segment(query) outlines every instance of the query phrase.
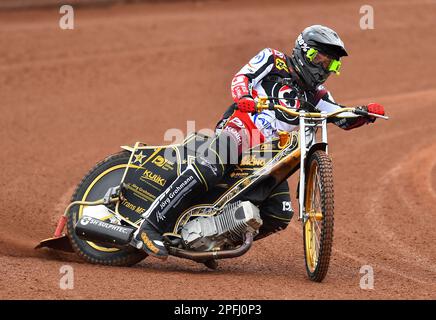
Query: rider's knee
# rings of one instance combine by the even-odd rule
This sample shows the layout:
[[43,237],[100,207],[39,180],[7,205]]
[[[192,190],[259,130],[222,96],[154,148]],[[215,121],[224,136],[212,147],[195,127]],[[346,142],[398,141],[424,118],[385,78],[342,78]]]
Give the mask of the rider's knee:
[[[281,198],[274,199],[275,201],[271,201],[261,208],[260,214],[262,219],[263,223],[259,230],[259,234],[254,240],[258,240],[272,234],[286,229],[290,222],[294,214],[288,194],[283,194]],[[276,201],[281,199],[283,201]]]
[[207,183],[210,188],[212,186],[219,182],[232,163],[238,163],[238,154],[237,147],[232,137],[231,137],[225,132],[222,133],[212,138],[205,144],[206,148],[198,153],[193,164],[197,172]]
[[223,130],[220,134],[218,134],[209,147],[207,151],[207,155],[211,156],[215,155],[220,162],[226,166],[235,164],[239,163],[241,151],[238,144],[237,137],[227,130]]
[[225,169],[223,165],[220,161],[214,161],[207,157],[201,156],[197,156],[193,164],[193,166],[198,175],[200,176],[204,183],[211,187],[217,183],[223,177]]

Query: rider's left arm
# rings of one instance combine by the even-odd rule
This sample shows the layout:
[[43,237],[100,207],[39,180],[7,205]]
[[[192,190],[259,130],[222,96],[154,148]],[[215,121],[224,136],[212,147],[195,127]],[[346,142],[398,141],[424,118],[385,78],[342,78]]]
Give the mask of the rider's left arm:
[[[341,118],[331,118],[327,121],[333,123],[344,130],[348,130],[356,128],[361,126],[370,122],[369,119],[361,117],[353,113],[348,112],[341,114]],[[331,95],[327,90],[323,90],[322,95],[315,107],[320,111],[324,111],[328,113],[333,112],[346,107],[334,102],[334,101]]]

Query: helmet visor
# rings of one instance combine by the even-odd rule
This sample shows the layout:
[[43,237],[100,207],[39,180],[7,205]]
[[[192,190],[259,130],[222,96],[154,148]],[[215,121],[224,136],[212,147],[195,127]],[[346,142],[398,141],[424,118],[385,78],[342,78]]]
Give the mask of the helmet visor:
[[317,66],[321,66],[326,72],[333,72],[338,75],[341,73],[339,71],[341,66],[341,62],[325,54],[324,54],[313,48],[310,48],[307,52],[306,56],[309,61],[313,64]]

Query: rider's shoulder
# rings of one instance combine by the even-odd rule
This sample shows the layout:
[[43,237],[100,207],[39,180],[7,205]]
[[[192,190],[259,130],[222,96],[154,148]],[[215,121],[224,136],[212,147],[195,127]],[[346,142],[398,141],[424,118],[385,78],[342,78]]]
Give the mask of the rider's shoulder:
[[280,58],[285,59],[285,54],[278,50],[270,48],[268,48],[274,56]]
[[265,48],[260,51],[260,53],[264,52],[270,54],[274,53],[273,52],[273,49],[268,47]]
[[274,58],[274,60],[277,58],[285,59],[285,54],[278,50],[271,48],[268,47],[263,49],[254,57],[258,60],[261,59],[272,57]]
[[270,57],[273,56],[273,49],[269,48],[264,48],[255,56],[250,60],[249,64],[252,66],[261,65],[267,62],[269,62]]
[[273,48],[268,47],[263,49],[258,53],[260,54],[264,53],[267,54],[272,55],[282,58],[286,57],[284,56],[286,55],[282,52]]
[[286,59],[286,55],[280,51],[272,48],[267,47],[267,48],[262,49],[257,55],[250,60],[249,64],[253,66],[258,65],[260,65],[266,63],[274,63],[275,60],[276,62],[276,59],[282,59],[282,60]]
[[274,55],[274,49],[270,48],[266,47],[268,48],[265,48],[259,51],[260,52],[256,55],[259,56],[264,56],[268,57],[272,55]]

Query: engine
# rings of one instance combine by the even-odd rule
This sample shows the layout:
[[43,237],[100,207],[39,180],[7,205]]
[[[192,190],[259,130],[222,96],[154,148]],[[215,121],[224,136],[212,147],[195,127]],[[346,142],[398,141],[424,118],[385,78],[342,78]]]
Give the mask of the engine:
[[192,220],[185,224],[181,231],[182,240],[186,248],[198,251],[209,251],[213,249],[221,249],[226,245],[234,246],[243,240],[243,235],[247,232],[251,232],[256,235],[262,223],[258,208],[249,201],[242,202],[238,201],[225,207],[221,212],[213,216],[207,217],[199,217]]

